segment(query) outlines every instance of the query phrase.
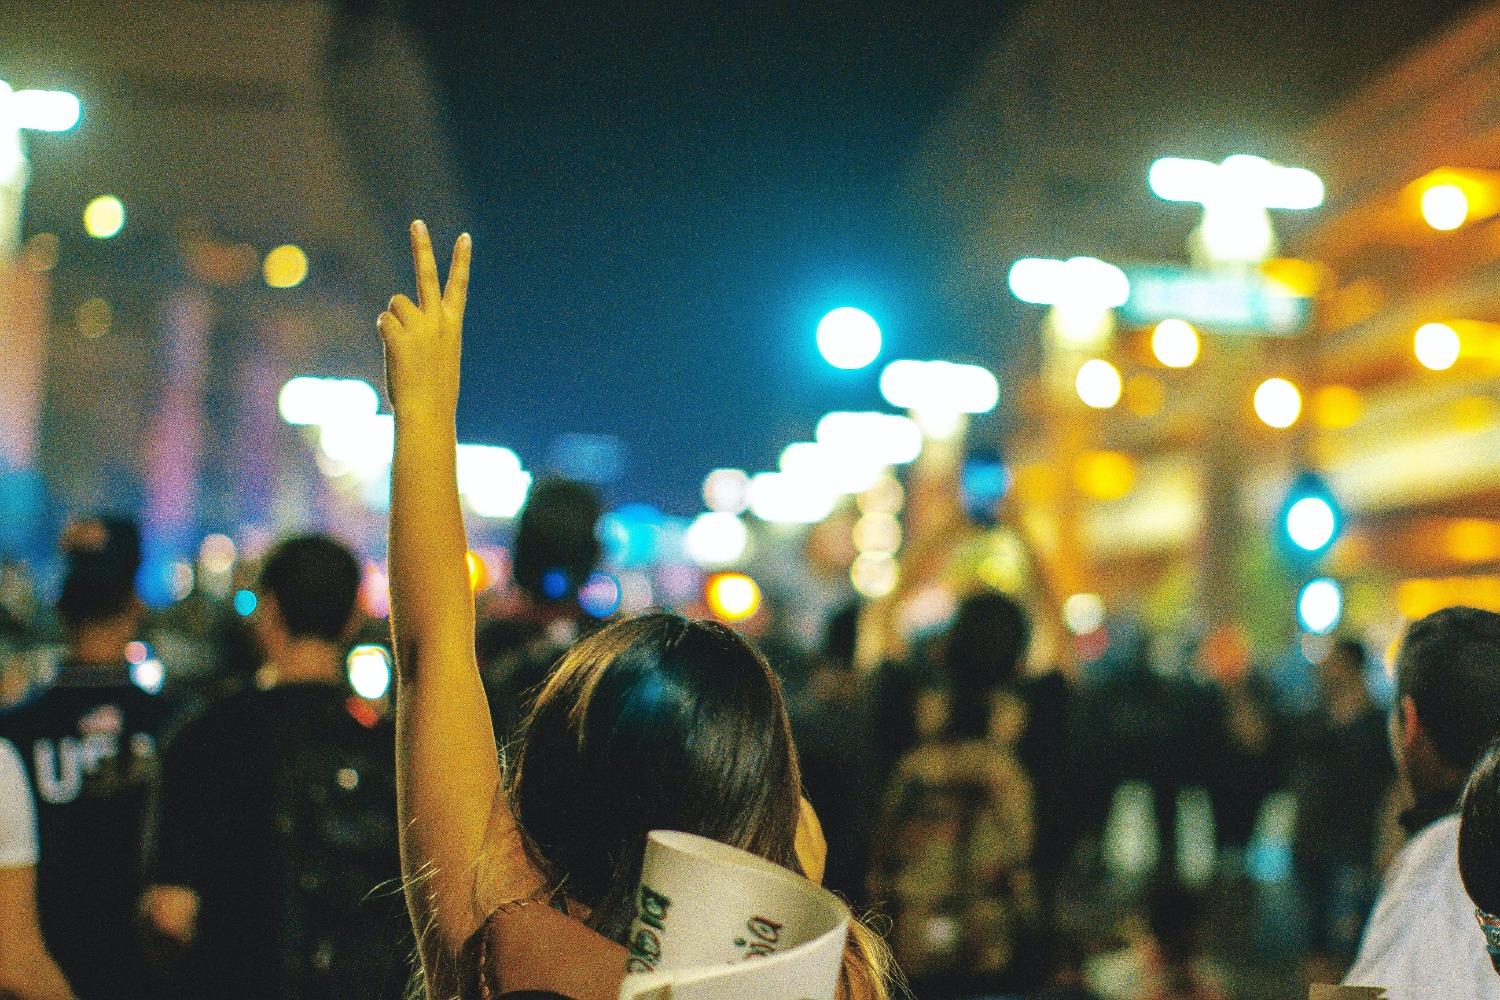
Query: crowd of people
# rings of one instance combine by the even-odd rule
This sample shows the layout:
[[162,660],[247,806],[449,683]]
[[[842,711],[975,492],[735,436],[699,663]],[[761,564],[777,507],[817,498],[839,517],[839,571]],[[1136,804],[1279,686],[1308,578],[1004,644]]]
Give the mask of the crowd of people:
[[[1132,620],[1112,621],[1099,656],[1077,675],[1034,662],[1029,609],[994,589],[966,593],[899,658],[856,670],[857,600],[832,613],[816,650],[767,641],[767,655],[724,624],[660,612],[599,622],[579,608],[577,590],[599,562],[597,494],[577,482],[538,482],[516,527],[509,596],[500,613],[476,613],[456,478],[454,425],[470,245],[462,236],[443,285],[425,227],[412,227],[418,296],[395,296],[379,319],[396,428],[391,501],[390,623],[369,621],[360,606],[361,565],[343,542],[311,533],[283,539],[259,559],[248,620],[225,607],[193,619],[148,613],[135,589],[142,538],[127,518],[84,516],[60,540],[66,570],[50,614],[11,598],[0,611],[0,994],[29,998],[180,997],[617,997],[647,832],[669,828],[716,838],[820,881],[848,902],[852,919],[840,995],[851,1000],[1028,996],[1067,1000],[1208,1000],[1239,995],[1209,934],[1218,919],[1246,935],[1268,800],[1295,802],[1286,876],[1272,888],[1297,900],[1298,950],[1309,978],[1385,987],[1391,996],[1500,997],[1500,613],[1455,606],[1410,624],[1398,648],[1388,697],[1371,684],[1382,671],[1353,637],[1330,642],[1316,667],[1316,695],[1296,707],[1266,669],[1206,649],[1166,650]],[[1150,861],[1125,877],[1111,869],[1107,842],[1132,791],[1152,815]],[[390,695],[363,697],[346,680],[347,651],[388,629],[396,682]],[[210,669],[142,679],[145,642],[173,630],[197,649]],[[1192,791],[1208,802],[1213,834],[1209,872],[1186,876]]]

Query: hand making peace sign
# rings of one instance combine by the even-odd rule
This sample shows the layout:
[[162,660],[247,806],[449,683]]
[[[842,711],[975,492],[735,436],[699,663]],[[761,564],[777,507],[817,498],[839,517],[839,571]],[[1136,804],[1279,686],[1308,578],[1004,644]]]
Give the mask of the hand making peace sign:
[[430,236],[424,221],[413,221],[410,231],[417,285],[418,303],[401,293],[393,297],[376,322],[384,344],[387,389],[394,412],[399,416],[433,416],[451,419],[455,415],[458,398],[462,327],[470,268],[471,238],[466,232],[458,237],[453,252],[446,287],[440,287]]

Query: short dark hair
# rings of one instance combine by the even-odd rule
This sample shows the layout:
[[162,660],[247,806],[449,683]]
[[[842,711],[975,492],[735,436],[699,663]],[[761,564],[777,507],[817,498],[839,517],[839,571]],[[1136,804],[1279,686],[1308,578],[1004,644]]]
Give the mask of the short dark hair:
[[1500,913],[1500,742],[1496,742],[1485,751],[1469,780],[1463,796],[1458,844],[1458,866],[1466,891],[1477,908],[1491,914]]
[[533,486],[519,518],[514,542],[512,572],[517,585],[536,598],[553,601],[572,599],[597,564],[601,555],[601,546],[596,534],[596,525],[602,513],[602,505],[598,494],[590,485],[565,479],[543,479]]
[[1024,609],[1010,597],[997,591],[986,590],[966,597],[959,603],[948,633],[945,661],[950,688],[949,735],[956,738],[983,738],[989,730],[993,691],[1015,682],[1019,677],[1030,639],[1030,621]]
[[355,607],[361,580],[360,567],[353,553],[342,543],[324,535],[302,535],[281,542],[266,559],[259,577],[260,589],[274,597],[281,617],[290,635],[295,638],[313,638],[336,642],[343,638]]
[[1398,702],[1409,696],[1415,705],[1416,714],[1439,756],[1452,767],[1468,773],[1490,742],[1500,735],[1500,614],[1469,607],[1452,607],[1433,613],[1409,626],[1397,662],[1396,691]]
[[141,535],[135,522],[122,517],[102,516],[76,521],[64,532],[62,543],[66,566],[63,583],[57,606],[58,618],[70,629],[90,624],[110,621],[125,612],[136,598],[136,578],[141,562]]
[[1335,641],[1332,652],[1335,658],[1342,658],[1360,674],[1364,674],[1368,668],[1368,653],[1363,643],[1358,640],[1350,638],[1340,638]]

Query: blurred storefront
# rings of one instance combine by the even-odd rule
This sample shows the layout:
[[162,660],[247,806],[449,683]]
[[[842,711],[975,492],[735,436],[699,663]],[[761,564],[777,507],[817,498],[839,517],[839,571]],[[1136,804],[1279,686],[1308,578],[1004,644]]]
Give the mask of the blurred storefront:
[[0,433],[12,466],[39,455],[29,477],[45,484],[47,517],[100,508],[142,511],[149,546],[165,560],[189,556],[207,531],[338,523],[357,538],[359,509],[326,488],[308,450],[276,416],[276,391],[289,376],[304,373],[376,373],[380,359],[372,321],[376,305],[404,282],[404,224],[416,210],[446,233],[463,226],[464,213],[434,86],[421,47],[386,5],[160,2],[121,18],[118,5],[71,0],[10,11],[6,27],[14,49],[4,71],[8,83],[75,92],[83,108],[80,124],[66,133],[28,135],[31,170],[16,272],[49,289],[36,321],[15,330],[28,341],[12,373],[25,380],[0,410]]
[[[1285,149],[1286,157],[1321,174],[1327,194],[1271,258],[1256,266],[1195,260],[1196,268],[1147,263],[1073,262],[1043,323],[1040,375],[1023,385],[1007,453],[1015,476],[1008,515],[1037,553],[1058,595],[1079,594],[1082,606],[1133,610],[1157,628],[1209,633],[1221,625],[1244,630],[1262,655],[1279,655],[1300,634],[1350,626],[1377,640],[1395,634],[1403,621],[1454,601],[1500,607],[1500,235],[1492,220],[1500,208],[1500,7],[1474,13],[1377,76]],[[1333,543],[1298,545],[1293,505],[1311,495]],[[1049,301],[1046,294],[1011,273],[1011,288],[1024,301]]]

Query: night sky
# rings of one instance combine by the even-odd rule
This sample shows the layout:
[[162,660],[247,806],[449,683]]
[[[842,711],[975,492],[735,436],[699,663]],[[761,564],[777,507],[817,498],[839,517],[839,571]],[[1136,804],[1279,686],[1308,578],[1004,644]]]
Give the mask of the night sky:
[[936,355],[955,341],[934,298],[938,235],[913,224],[898,202],[906,167],[925,133],[1003,24],[1004,4],[778,5],[549,3],[516,6],[472,1],[416,4],[410,17],[429,46],[452,115],[476,242],[460,434],[516,447],[529,467],[544,471],[552,440],[562,432],[618,433],[630,449],[624,480],[611,488],[611,501],[645,500],[686,515],[697,509],[700,479],[714,465],[772,468],[782,445],[811,436],[815,419],[829,409],[879,405],[875,366],[862,373],[837,373],[820,360],[812,337],[818,319],[829,307],[858,304],[876,316],[886,333],[886,358]]

